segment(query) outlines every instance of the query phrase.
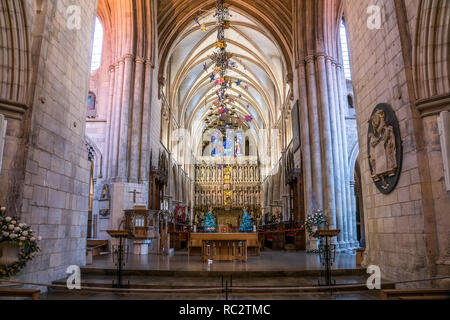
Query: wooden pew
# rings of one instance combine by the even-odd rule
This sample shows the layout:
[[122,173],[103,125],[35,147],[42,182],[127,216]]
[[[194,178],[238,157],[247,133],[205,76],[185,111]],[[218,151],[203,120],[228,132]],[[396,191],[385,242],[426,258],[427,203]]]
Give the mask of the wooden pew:
[[109,244],[108,240],[87,240],[87,248],[88,250],[92,250],[92,256],[97,256],[101,254],[99,253],[106,252],[107,252],[109,248]]
[[5,297],[21,297],[30,298],[33,300],[40,300],[40,290],[26,289],[8,289],[0,288],[0,296]]
[[402,300],[433,300],[450,299],[450,289],[391,289],[388,290],[382,290],[381,295],[383,300],[399,299]]

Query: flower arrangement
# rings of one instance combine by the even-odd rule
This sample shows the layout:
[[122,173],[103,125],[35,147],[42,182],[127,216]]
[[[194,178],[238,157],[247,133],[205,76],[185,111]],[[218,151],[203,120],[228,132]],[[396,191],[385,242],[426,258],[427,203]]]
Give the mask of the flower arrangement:
[[324,214],[323,210],[316,210],[313,214],[308,216],[306,220],[303,224],[303,228],[304,226],[308,232],[310,237],[314,237],[314,232],[313,227],[317,226],[317,227],[322,224],[328,225],[328,223],[324,216]]
[[15,275],[26,266],[28,261],[31,261],[34,257],[34,255],[42,250],[38,245],[38,241],[42,240],[40,237],[36,237],[34,232],[31,227],[24,223],[20,223],[20,219],[11,217],[4,217],[6,210],[5,208],[1,208],[0,223],[0,243],[10,243],[18,246],[19,250],[18,261],[10,265],[0,266],[0,277],[10,277]]

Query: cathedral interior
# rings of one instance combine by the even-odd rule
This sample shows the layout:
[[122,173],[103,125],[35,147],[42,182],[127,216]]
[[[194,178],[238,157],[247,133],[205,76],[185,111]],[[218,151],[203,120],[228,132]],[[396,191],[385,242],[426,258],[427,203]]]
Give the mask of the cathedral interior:
[[[72,293],[49,290],[53,285],[64,284],[72,265],[81,270],[82,283],[94,286],[100,281],[94,269],[106,271],[112,290],[123,287],[118,273],[128,269],[130,283],[146,281],[145,272],[161,273],[160,283],[170,270],[201,278],[210,271],[244,278],[248,286],[286,286],[291,283],[316,284],[323,267],[323,256],[332,269],[340,269],[339,283],[366,283],[367,269],[376,265],[388,289],[433,290],[433,296],[450,297],[450,60],[450,0],[78,0],[0,0],[0,284],[16,286],[0,290],[0,295],[13,296],[18,284],[31,291],[38,289],[43,299],[70,299]],[[380,299],[368,290],[355,299]],[[142,298],[159,299],[164,295],[150,292]],[[275,278],[280,271],[290,271],[294,276]],[[268,278],[250,279],[249,271]]]

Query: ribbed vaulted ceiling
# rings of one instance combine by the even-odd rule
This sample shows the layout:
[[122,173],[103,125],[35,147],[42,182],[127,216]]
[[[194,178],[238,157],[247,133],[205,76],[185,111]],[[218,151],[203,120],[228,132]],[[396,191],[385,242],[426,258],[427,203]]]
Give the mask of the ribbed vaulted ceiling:
[[[286,82],[288,66],[281,48],[270,32],[262,24],[232,5],[228,5],[231,16],[231,27],[225,33],[228,46],[227,51],[233,54],[232,61],[236,62],[236,67],[230,69],[228,74],[234,81],[241,80],[240,85],[234,84],[228,92],[238,98],[229,107],[240,117],[251,115],[254,119],[248,126],[255,130],[272,128],[280,115],[280,109],[289,94],[289,88]],[[205,32],[201,30],[199,25],[193,19],[178,36],[172,47],[165,70],[165,91],[166,98],[173,111],[180,126],[191,129],[194,135],[201,133],[208,125],[213,126],[219,116],[211,116],[212,110],[217,110],[212,104],[217,101],[216,88],[210,78],[214,67],[209,57],[214,51],[217,38],[216,18],[214,17],[215,9],[211,8],[207,11],[199,11],[199,21],[209,29]]]

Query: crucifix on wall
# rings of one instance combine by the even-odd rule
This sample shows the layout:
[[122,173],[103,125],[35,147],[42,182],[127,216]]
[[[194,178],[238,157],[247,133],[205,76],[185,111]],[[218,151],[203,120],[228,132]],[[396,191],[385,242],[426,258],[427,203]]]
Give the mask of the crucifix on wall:
[[136,204],[136,195],[141,193],[139,191],[138,193],[136,189],[133,191],[128,193],[134,194],[133,195],[133,203]]

